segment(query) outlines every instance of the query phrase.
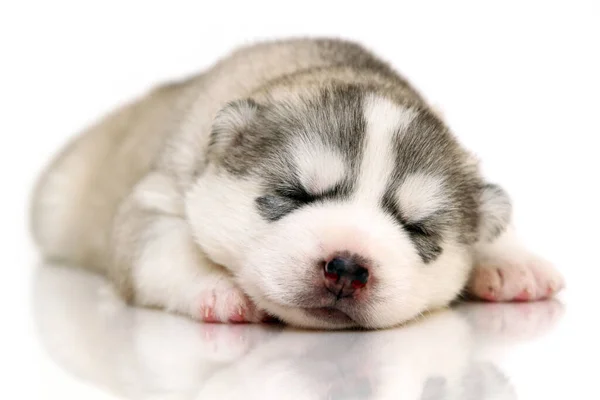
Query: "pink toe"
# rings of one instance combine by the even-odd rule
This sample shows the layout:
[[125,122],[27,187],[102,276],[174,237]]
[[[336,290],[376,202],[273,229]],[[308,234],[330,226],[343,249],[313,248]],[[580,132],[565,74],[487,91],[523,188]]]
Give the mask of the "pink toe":
[[244,308],[241,306],[239,306],[230,311],[232,312],[231,313],[229,317],[229,322],[238,323],[242,323],[247,322],[247,315],[248,311]]
[[528,301],[531,299],[531,295],[529,290],[528,289],[524,289],[524,290],[514,297],[514,300],[519,301]]
[[218,322],[218,321],[215,314],[213,309],[210,307],[206,307],[202,309],[202,319],[204,322],[213,323]]
[[484,300],[492,302],[496,302],[497,300],[497,298],[495,294],[495,291],[491,290],[488,291],[481,296]]
[[233,314],[229,317],[229,321],[235,323],[243,323],[247,322],[244,316],[244,315],[237,314]]
[[548,287],[544,295],[544,298],[550,298],[554,296],[557,292],[561,290],[561,288],[559,287],[557,288],[556,286],[552,285]]

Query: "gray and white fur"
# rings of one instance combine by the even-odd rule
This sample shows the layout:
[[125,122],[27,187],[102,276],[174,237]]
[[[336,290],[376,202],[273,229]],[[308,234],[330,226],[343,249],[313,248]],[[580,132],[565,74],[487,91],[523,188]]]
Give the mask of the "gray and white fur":
[[108,276],[125,299],[140,306],[157,307],[205,321],[258,321],[269,315],[297,326],[316,328],[383,328],[400,324],[425,312],[449,305],[466,287],[471,294],[489,300],[532,300],[549,296],[562,288],[562,278],[548,263],[522,248],[510,224],[511,206],[505,191],[482,178],[477,162],[418,93],[387,64],[356,43],[339,40],[317,39],[292,39],[245,46],[195,77],[161,87],[105,117],[65,148],[42,175],[33,197],[32,220],[34,236],[45,258],[80,265]]

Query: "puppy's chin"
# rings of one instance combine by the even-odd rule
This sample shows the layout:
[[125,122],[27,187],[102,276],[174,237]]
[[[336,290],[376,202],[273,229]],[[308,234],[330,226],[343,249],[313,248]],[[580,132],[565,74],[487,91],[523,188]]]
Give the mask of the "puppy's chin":
[[271,315],[290,325],[302,328],[313,329],[329,329],[333,330],[354,328],[361,327],[361,324],[354,320],[349,315],[338,309],[333,307],[322,307],[308,308],[284,306],[267,300],[262,296],[258,295],[254,290],[250,290],[251,296],[259,308],[264,310]]
[[299,327],[318,329],[346,329],[360,327],[360,325],[346,314],[343,312],[335,308],[326,307],[324,308],[316,308],[298,309],[302,314],[299,318],[290,314],[286,316],[290,321],[289,323]]

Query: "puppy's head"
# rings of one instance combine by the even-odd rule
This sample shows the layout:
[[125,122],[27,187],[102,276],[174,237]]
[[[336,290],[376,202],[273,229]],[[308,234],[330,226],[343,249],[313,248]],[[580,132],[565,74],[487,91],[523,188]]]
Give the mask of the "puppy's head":
[[471,245],[479,238],[501,228],[508,208],[502,191],[483,185],[475,162],[434,115],[428,111],[404,106],[376,93],[352,86],[338,86],[307,93],[234,102],[224,108],[215,119],[208,154],[208,163],[187,196],[187,211],[198,243],[211,259],[231,270],[241,288],[262,308],[286,322],[299,326],[321,328],[340,328],[351,327],[380,328],[399,324],[427,310],[446,305],[462,290],[471,267]]

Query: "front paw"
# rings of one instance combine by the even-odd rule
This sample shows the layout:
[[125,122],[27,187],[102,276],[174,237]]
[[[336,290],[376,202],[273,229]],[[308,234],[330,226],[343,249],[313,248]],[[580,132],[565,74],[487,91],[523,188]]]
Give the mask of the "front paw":
[[564,287],[564,281],[560,273],[554,268],[552,264],[536,256],[528,254],[522,254],[512,258],[508,257],[502,261],[493,259],[482,261],[476,266],[471,275],[467,288],[470,294],[480,299],[497,302],[504,301],[534,301],[552,297]]
[[212,288],[207,289],[200,295],[199,314],[199,320],[212,323],[241,323],[260,322],[264,320],[266,316],[265,313],[257,309],[255,305],[234,283],[224,279]]

